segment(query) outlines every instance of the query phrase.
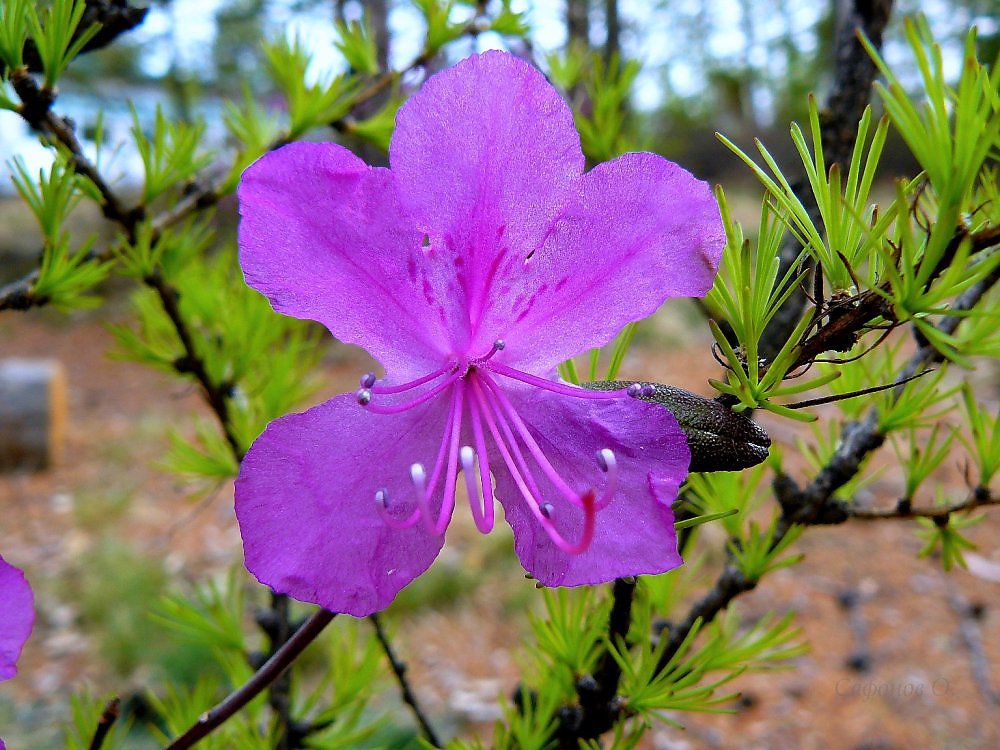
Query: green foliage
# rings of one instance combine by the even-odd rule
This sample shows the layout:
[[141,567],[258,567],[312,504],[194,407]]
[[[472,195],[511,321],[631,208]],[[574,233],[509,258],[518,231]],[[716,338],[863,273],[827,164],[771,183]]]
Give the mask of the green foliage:
[[377,640],[371,636],[364,623],[343,619],[331,628],[329,634],[322,640],[323,652],[318,679],[313,687],[300,698],[294,707],[295,715],[308,716],[310,721],[325,728],[310,738],[309,747],[326,750],[361,746],[385,725],[385,718],[374,714],[368,706],[376,690],[383,687],[381,682],[384,668],[384,658]]
[[725,382],[713,379],[709,382],[719,391],[738,399],[735,411],[761,407],[792,419],[807,420],[811,417],[774,403],[769,399],[814,388],[829,382],[837,376],[830,374],[790,386],[783,386],[782,381],[794,362],[795,346],[810,322],[805,316],[773,361],[766,364],[760,357],[760,342],[766,328],[794,290],[799,280],[794,263],[779,280],[780,268],[779,255],[784,236],[784,224],[769,201],[763,201],[757,240],[753,242],[745,237],[741,225],[733,220],[722,187],[715,190],[727,236],[721,267],[706,300],[711,309],[716,310],[731,327],[739,346],[738,351],[715,320],[709,320],[710,328],[726,364],[727,378]]
[[[129,270],[149,275],[152,262],[177,290],[179,311],[191,330],[192,344],[214,386],[230,392],[230,426],[244,451],[268,421],[292,410],[312,392],[315,382],[312,372],[320,354],[316,329],[306,323],[275,314],[263,297],[245,286],[231,247],[211,258],[197,252],[212,237],[204,226],[191,233],[165,234],[150,248],[147,233],[141,233],[135,245],[119,250]],[[139,326],[113,326],[119,346],[118,356],[138,361],[168,372],[190,372],[189,356],[157,293],[149,288],[133,295]],[[232,452],[220,435],[201,424],[193,441],[175,434],[167,465],[181,472],[216,479],[234,475],[238,467]]]
[[344,116],[351,109],[352,95],[358,90],[360,83],[356,78],[346,75],[333,76],[315,74],[309,70],[311,63],[310,55],[298,39],[281,38],[264,46],[265,57],[273,80],[285,97],[290,121],[285,138],[290,141],[300,138],[308,131],[317,126],[329,123]]
[[23,65],[23,48],[28,32],[27,20],[29,9],[35,5],[27,0],[4,0],[0,5],[0,60],[10,68],[15,70]]
[[426,30],[424,46],[424,54],[429,58],[435,54],[445,45],[461,36],[464,32],[466,27],[465,23],[452,20],[455,4],[454,0],[414,0],[414,4],[423,16],[426,23]]
[[1000,467],[1000,412],[990,416],[988,410],[983,408],[976,401],[971,387],[967,382],[962,389],[963,403],[970,434],[961,438],[972,455],[978,470],[978,487],[988,487]]
[[673,656],[664,663],[665,651],[670,639],[664,637],[656,644],[629,651],[624,643],[613,644],[611,652],[622,670],[620,693],[625,697],[629,709],[643,717],[658,720],[673,726],[681,726],[667,712],[727,712],[725,705],[737,697],[736,693],[717,694],[719,690],[750,668],[773,667],[807,652],[804,645],[793,643],[801,639],[801,631],[792,627],[792,613],[777,621],[769,615],[741,633],[739,616],[731,609],[707,626],[697,624]]
[[766,575],[778,569],[794,566],[803,559],[802,553],[784,557],[783,555],[805,530],[804,526],[792,525],[779,540],[777,536],[778,519],[776,516],[765,532],[761,533],[757,524],[751,520],[746,536],[729,542],[728,548],[734,564],[748,581],[757,582]]
[[38,275],[32,286],[32,294],[62,309],[71,309],[97,306],[99,299],[93,295],[93,289],[108,275],[109,267],[91,254],[94,238],[88,238],[76,248],[72,247],[70,232],[64,228],[65,221],[84,195],[87,181],[76,173],[63,158],[57,157],[47,174],[41,169],[36,180],[29,173],[22,159],[16,156],[12,163],[14,185],[37,219],[43,235],[43,246]]
[[925,441],[921,442],[917,430],[911,427],[905,445],[905,451],[899,440],[894,440],[893,444],[904,476],[905,486],[903,497],[908,500],[912,499],[920,488],[951,453],[952,444],[958,433],[957,429],[947,430],[942,438],[943,425],[937,423],[931,427],[930,432]]
[[504,36],[517,37],[525,36],[531,29],[527,19],[528,11],[517,11],[512,8],[512,0],[501,0],[500,9],[495,14],[490,22],[490,30]]
[[751,514],[762,504],[766,495],[761,485],[769,465],[765,463],[745,472],[729,472],[695,473],[689,475],[687,483],[688,491],[685,495],[685,499],[691,508],[697,513],[721,518],[721,526],[731,538],[741,536]]
[[[819,472],[832,461],[841,441],[841,425],[835,420],[830,420],[824,423],[811,424],[811,440],[801,437],[796,437],[795,444],[798,452],[805,460],[812,472]],[[877,480],[884,470],[866,467],[842,484],[833,494],[833,498],[851,502],[860,491]]]
[[137,113],[133,110],[133,136],[143,165],[145,178],[142,199],[147,206],[169,189],[191,179],[212,160],[211,152],[200,152],[204,131],[204,121],[198,121],[192,124],[167,119],[159,104],[156,109],[153,131],[149,136],[144,132]]
[[361,74],[374,75],[379,72],[378,52],[374,36],[368,23],[355,21],[347,22],[336,21],[335,26],[337,37],[335,43],[337,48],[354,71]]
[[219,191],[227,194],[235,190],[243,170],[279,141],[280,123],[279,118],[262,107],[248,85],[243,86],[243,99],[238,103],[231,101],[225,101],[223,107],[223,117],[227,130],[239,145],[237,154],[227,177]]
[[[74,36],[86,10],[86,0],[52,0],[50,4],[23,3],[27,6],[27,12],[21,11],[26,17],[27,29],[35,43],[44,72],[44,83],[47,88],[52,89],[71,61],[99,30],[99,26],[92,25]],[[8,44],[13,43],[18,37],[17,31],[12,29],[4,43],[5,50],[9,54]],[[15,7],[10,20],[17,22],[19,11]],[[19,52],[8,59],[20,61]]]
[[[929,518],[917,517],[917,522],[922,528],[916,534],[926,543],[917,555],[922,559],[938,552],[943,570],[949,571],[956,566],[967,569],[967,564],[964,558],[964,551],[976,549],[978,547],[962,533],[963,529],[979,524],[985,519],[985,515],[958,517],[954,513],[943,517]],[[937,505],[944,506],[948,503],[940,492],[937,498]]]
[[610,602],[595,589],[587,586],[575,589],[543,589],[542,594],[545,610],[545,617],[531,617],[530,621],[538,648],[537,657],[548,682],[562,681],[566,689],[571,688],[575,678],[592,670],[599,654],[603,631],[605,631]]
[[[90,750],[91,744],[97,720],[101,715],[111,696],[100,698],[92,695],[89,690],[85,690],[70,697],[70,720],[66,725],[64,731],[65,750]],[[124,739],[129,727],[120,721],[112,725],[102,746],[107,750],[121,750],[124,746]]]
[[616,56],[606,65],[600,56],[594,55],[587,69],[588,73],[582,81],[587,95],[588,107],[586,112],[580,110],[574,111],[574,120],[579,132],[584,153],[592,162],[603,162],[614,158],[633,147],[635,138],[627,129],[629,108],[628,104],[634,81],[640,70],[640,64],[634,60],[623,62]]
[[365,119],[346,122],[344,126],[344,132],[362,139],[372,144],[384,152],[388,152],[391,137],[394,131],[396,115],[403,101],[395,92],[378,111]]

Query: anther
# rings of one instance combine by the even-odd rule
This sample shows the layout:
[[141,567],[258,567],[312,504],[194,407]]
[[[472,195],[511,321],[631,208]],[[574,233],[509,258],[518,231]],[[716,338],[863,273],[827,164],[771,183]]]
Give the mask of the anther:
[[539,505],[539,510],[545,518],[550,519],[554,512],[554,506],[550,503],[546,502]]
[[426,490],[426,471],[423,465],[419,463],[413,463],[410,468],[411,479],[421,495],[425,494]]
[[646,399],[655,395],[656,389],[655,385],[648,383],[643,383],[641,390],[641,396]]
[[601,510],[609,505],[613,500],[617,490],[618,480],[618,470],[617,461],[614,453],[610,448],[605,448],[598,451],[596,455],[596,461],[600,470],[607,475],[606,484],[601,496],[595,503],[595,510]]
[[627,393],[630,397],[637,398],[640,396],[643,388],[643,384],[637,382],[633,382],[626,389]]
[[369,372],[363,375],[362,375],[359,382],[362,389],[371,389],[375,385],[376,381],[376,377],[374,372]]
[[388,497],[388,493],[387,489],[383,488],[375,492],[375,502],[382,508],[387,510],[389,502]]
[[475,360],[477,364],[481,364],[487,361],[500,351],[502,351],[505,347],[505,343],[503,339],[495,340],[491,349],[487,354],[482,357]]
[[460,449],[460,459],[462,466],[464,472],[471,472],[474,467],[475,454],[473,450],[470,446],[466,445]]
[[372,401],[372,391],[367,388],[361,388],[356,393],[357,402],[362,406],[366,406]]

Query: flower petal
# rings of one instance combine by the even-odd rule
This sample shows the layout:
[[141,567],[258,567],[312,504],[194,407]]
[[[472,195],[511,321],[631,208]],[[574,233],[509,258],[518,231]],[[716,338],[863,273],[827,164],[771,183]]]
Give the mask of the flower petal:
[[[687,472],[690,456],[685,438],[672,414],[661,406],[630,399],[599,401],[557,395],[538,389],[508,389],[507,394],[553,467],[580,493],[593,488],[599,496],[606,477],[597,467],[595,457],[600,449],[611,448],[618,464],[618,490],[609,506],[597,512],[595,537],[585,552],[572,556],[558,549],[530,511],[500,459],[490,458],[495,468],[496,494],[514,531],[516,553],[525,569],[545,586],[571,586],[602,583],[624,576],[661,573],[681,565],[670,506]],[[564,538],[574,543],[583,533],[583,512],[568,503],[539,473],[535,473],[545,500],[553,506],[552,520]]]
[[584,159],[569,107],[538,70],[511,54],[492,51],[472,56],[433,77],[400,109],[390,151],[390,166],[398,181],[402,202],[430,239],[429,255],[442,265],[454,265],[469,317],[469,327],[474,335],[482,314],[496,288],[495,279],[518,273],[526,256],[540,247],[583,171]]
[[582,179],[577,196],[565,210],[543,248],[526,262],[519,277],[511,281],[509,293],[498,296],[483,325],[507,343],[503,361],[539,373],[586,349],[604,345],[627,323],[647,317],[669,297],[704,295],[711,288],[725,241],[719,210],[709,186],[675,164],[651,153],[630,153],[595,167]]
[[289,415],[272,422],[253,444],[243,462],[236,484],[236,511],[243,538],[246,566],[262,583],[302,601],[313,602],[335,612],[364,616],[387,607],[399,591],[430,566],[443,545],[444,537],[430,534],[421,523],[404,530],[392,529],[379,515],[374,494],[384,488],[393,507],[414,508],[416,493],[410,479],[410,465],[416,462],[433,467],[447,415],[447,399],[439,397],[406,412],[386,416],[374,414],[359,406],[353,394],[344,394],[302,413]]
[[0,680],[10,679],[17,674],[16,662],[26,641],[31,633],[34,621],[33,594],[24,574],[17,568],[7,563],[0,556]]
[[423,236],[401,212],[392,175],[385,169],[371,168],[343,147],[333,144],[293,143],[262,157],[245,171],[239,189],[241,220],[239,230],[240,260],[248,284],[267,296],[278,312],[323,323],[339,340],[363,347],[395,376],[411,377],[441,363],[441,353],[449,351],[448,323],[442,311],[447,301],[435,276],[441,270],[426,262],[421,245]]

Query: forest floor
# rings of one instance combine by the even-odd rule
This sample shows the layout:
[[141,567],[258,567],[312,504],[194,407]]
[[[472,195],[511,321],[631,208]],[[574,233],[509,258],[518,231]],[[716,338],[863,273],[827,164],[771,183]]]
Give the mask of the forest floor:
[[[0,476],[0,537],[4,557],[27,570],[37,593],[38,617],[17,678],[0,689],[0,732],[12,750],[43,750],[61,746],[58,728],[67,721],[70,694],[88,688],[94,695],[129,694],[150,687],[162,667],[177,674],[196,668],[150,624],[146,609],[156,595],[239,568],[242,545],[233,515],[231,484],[199,491],[158,468],[174,428],[190,434],[196,416],[209,417],[195,388],[141,366],[107,357],[115,342],[101,321],[124,317],[125,302],[114,300],[99,313],[66,318],[48,310],[0,315],[0,357],[54,357],[67,369],[70,396],[68,434],[56,467],[44,473]],[[812,649],[782,672],[745,674],[728,686],[743,694],[725,715],[672,715],[687,728],[658,727],[644,746],[661,750],[695,750],[736,747],[775,750],[883,750],[1000,748],[1000,515],[995,510],[970,533],[980,547],[970,558],[970,569],[942,573],[938,560],[916,558],[921,545],[912,523],[894,521],[809,529],[796,546],[806,557],[800,565],[774,573],[736,605],[746,623],[770,611],[793,611]],[[448,734],[477,732],[487,740],[499,696],[512,693],[524,658],[519,646],[529,630],[524,611],[538,605],[511,552],[509,534],[496,533],[483,543],[465,518],[451,530],[446,551],[425,584],[385,616],[431,715]],[[667,325],[639,343],[624,365],[627,377],[658,379],[708,394],[706,342],[682,338],[683,325]],[[316,399],[353,387],[366,365],[352,353],[333,348],[324,363],[328,386]],[[895,484],[880,478],[868,487],[864,501],[892,505]],[[767,423],[775,442],[791,449],[798,430],[772,420]],[[964,496],[960,467],[954,467],[954,495]],[[399,724],[410,721],[400,706]]]

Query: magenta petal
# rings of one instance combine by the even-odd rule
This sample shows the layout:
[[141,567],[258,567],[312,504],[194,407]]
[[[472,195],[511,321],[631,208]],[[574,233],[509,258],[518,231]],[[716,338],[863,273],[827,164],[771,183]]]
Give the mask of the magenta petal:
[[34,621],[33,594],[24,574],[18,569],[7,563],[0,556],[0,680],[10,679],[17,674],[16,662],[26,641],[31,633]]
[[577,198],[568,207],[543,248],[529,260],[506,300],[499,296],[485,328],[502,329],[506,317],[511,327],[502,334],[507,344],[505,360],[518,367],[540,372],[586,349],[605,345],[624,325],[652,314],[668,297],[703,295],[711,288],[725,242],[719,210],[709,186],[675,164],[651,153],[630,153],[598,166],[584,176]]
[[236,484],[236,511],[243,538],[246,566],[262,583],[302,601],[313,602],[335,612],[365,616],[386,607],[399,591],[428,568],[442,547],[444,538],[430,534],[420,523],[406,530],[393,530],[378,514],[374,493],[387,489],[390,503],[408,511],[414,507],[415,492],[410,479],[410,465],[416,462],[433,467],[447,415],[447,399],[439,398],[400,414],[388,416],[376,415],[359,406],[353,394],[344,394],[301,414],[288,415],[272,422],[253,444],[243,462]]
[[525,258],[540,247],[583,171],[584,159],[570,109],[539,71],[513,55],[494,51],[472,56],[431,78],[399,111],[390,151],[390,167],[397,178],[402,201],[431,242],[430,257],[443,265],[453,265],[474,330],[497,287],[497,279],[518,274]]
[[[672,414],[660,406],[635,400],[597,401],[556,395],[538,389],[507,391],[515,406],[552,465],[579,493],[594,488],[599,496],[606,477],[597,467],[594,455],[603,448],[610,448],[616,456],[619,472],[618,491],[610,505],[597,513],[595,538],[584,553],[572,556],[558,549],[530,511],[508,473],[491,457],[496,473],[496,494],[514,531],[515,550],[525,569],[546,586],[573,586],[606,582],[618,577],[665,572],[682,564],[670,507],[687,472],[690,456],[686,440]],[[553,507],[552,519],[562,535],[572,543],[581,538],[583,512],[568,503],[535,471],[545,498]]]
[[387,170],[371,168],[343,147],[333,144],[293,143],[262,157],[245,171],[239,190],[241,221],[239,229],[240,260],[248,284],[267,296],[278,312],[323,323],[339,340],[363,347],[395,376],[413,376],[437,365],[450,348],[440,286],[434,277],[440,271],[426,264],[421,245],[423,235],[402,215],[392,175]]

